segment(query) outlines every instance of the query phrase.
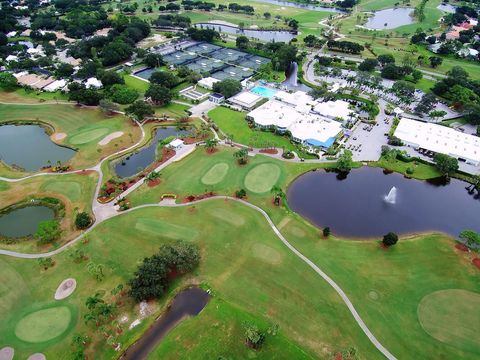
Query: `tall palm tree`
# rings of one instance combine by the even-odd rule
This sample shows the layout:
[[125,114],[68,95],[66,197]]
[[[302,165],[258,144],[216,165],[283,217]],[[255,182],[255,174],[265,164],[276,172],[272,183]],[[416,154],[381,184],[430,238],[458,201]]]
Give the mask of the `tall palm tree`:
[[205,146],[208,151],[211,151],[216,148],[218,144],[218,140],[214,139],[207,139],[205,143]]
[[281,188],[278,186],[276,185],[272,187],[271,192],[274,196],[274,202],[276,206],[280,205],[280,200],[284,198],[285,198],[285,194]]

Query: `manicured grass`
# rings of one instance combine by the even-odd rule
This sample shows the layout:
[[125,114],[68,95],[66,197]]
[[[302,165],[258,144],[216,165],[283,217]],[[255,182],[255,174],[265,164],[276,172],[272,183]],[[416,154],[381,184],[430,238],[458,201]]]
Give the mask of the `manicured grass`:
[[[233,155],[239,149],[221,146],[215,154],[206,155],[205,148],[201,147],[180,162],[171,165],[161,171],[161,183],[154,187],[142,186],[129,195],[129,199],[134,206],[146,203],[155,203],[159,201],[162,194],[168,194],[173,193],[178,195],[179,199],[191,195],[198,195],[208,191],[212,191],[218,194],[232,195],[241,188],[245,189],[249,198],[261,199],[267,203],[271,200],[270,190],[275,184],[285,189],[287,184],[300,174],[314,168],[334,166],[332,163],[324,164],[289,163],[274,159],[261,155],[249,157],[248,164],[240,166]],[[224,169],[228,166],[227,173],[223,174]],[[218,174],[220,165],[222,174]]]
[[[140,129],[123,115],[106,116],[98,108],[80,108],[73,105],[54,104],[36,105],[0,105],[0,123],[10,121],[34,121],[43,122],[53,126],[56,132],[63,132],[67,134],[66,138],[58,143],[78,149],[77,153],[68,163],[76,169],[95,165],[102,158],[110,154],[130,146],[140,138]],[[106,135],[116,131],[123,131],[124,135],[104,146],[97,145],[99,141]]]
[[290,142],[289,138],[273,133],[259,130],[249,127],[247,122],[245,119],[246,113],[232,110],[224,107],[217,107],[209,112],[208,115],[226,135],[232,136],[234,142],[258,148],[273,146],[290,150],[296,151],[296,146]]
[[123,77],[127,86],[136,90],[142,94],[144,94],[147,90],[149,86],[149,82],[141,80],[137,78],[130,75],[124,75]]
[[155,115],[159,117],[166,116],[170,118],[178,118],[187,116],[186,110],[188,110],[189,106],[172,102],[172,103],[159,107],[155,107]]
[[[368,359],[381,359],[380,355],[369,343],[333,290],[293,254],[277,239],[262,216],[244,205],[222,200],[215,200],[187,208],[144,208],[112,219],[102,224],[91,233],[87,244],[80,243],[64,253],[53,257],[56,265],[45,272],[40,271],[36,261],[1,257],[0,286],[5,290],[0,293],[0,303],[5,311],[0,326],[0,347],[5,346],[12,335],[10,321],[32,302],[43,302],[53,298],[54,291],[63,279],[73,276],[77,281],[77,289],[66,301],[79,309],[78,320],[87,312],[84,304],[87,297],[100,290],[106,293],[105,298],[112,298],[108,291],[120,283],[125,284],[142,258],[153,254],[162,243],[172,241],[169,233],[200,245],[202,257],[200,266],[191,277],[184,278],[172,290],[187,283],[201,283],[213,289],[213,300],[201,314],[184,322],[176,331],[183,334],[180,338],[174,336],[157,350],[169,358],[195,358],[205,350],[216,357],[223,354],[236,358],[247,358],[254,353],[244,345],[243,321],[252,321],[263,328],[275,324],[279,326],[279,335],[268,335],[264,349],[258,352],[260,358],[273,358],[283,352],[295,358],[328,358],[336,352],[355,346],[361,354],[368,354]],[[48,358],[64,358],[71,352],[70,342],[73,334],[81,332],[90,334],[93,338],[87,353],[97,359],[110,359],[119,354],[106,344],[103,336],[93,324],[88,326],[81,319],[63,340],[46,348],[36,344],[18,344],[14,351],[21,358],[41,348]],[[123,349],[144,331],[154,319],[149,317],[131,331],[127,327],[138,316],[137,309],[124,298],[116,316],[128,316],[128,322],[122,326],[124,333],[117,338]],[[69,257],[69,253],[77,248],[83,249],[91,262],[103,264],[106,277],[102,282],[97,282],[85,270],[85,262],[76,264]],[[237,225],[218,219],[219,208],[236,219]],[[145,224],[148,218],[156,230],[139,228],[137,224]],[[160,303],[163,307],[173,293],[169,293]],[[181,329],[186,327],[190,329],[184,335]],[[172,348],[172,339],[176,340],[176,346]],[[203,331],[194,335],[195,328]],[[170,229],[187,229],[179,232]],[[168,226],[166,236],[163,231]]]
[[[408,163],[397,159],[393,160],[388,160],[383,157],[376,162],[369,163],[370,166],[374,166],[381,167],[388,170],[394,171],[413,178],[421,180],[436,178],[442,175],[433,165],[429,165],[418,162],[413,161]],[[413,169],[413,173],[408,175],[407,169]]]
[[0,102],[13,103],[37,103],[46,101],[50,102],[63,101],[68,101],[68,96],[60,92],[46,92],[30,90],[26,90],[25,88],[18,88],[13,91],[6,91],[0,89]]
[[[75,216],[77,212],[84,211],[91,212],[91,204],[94,194],[97,177],[96,173],[85,173],[85,175],[70,174],[66,175],[50,176],[37,176],[20,182],[10,183],[0,181],[0,208],[6,207],[24,200],[31,197],[54,197],[60,199],[65,206],[65,216],[61,222],[62,234],[62,239],[52,246],[56,247],[71,239],[81,233],[74,227]],[[18,251],[32,252],[45,251],[52,247],[50,246],[38,247],[35,240],[28,240],[9,245],[0,243],[1,248]]]

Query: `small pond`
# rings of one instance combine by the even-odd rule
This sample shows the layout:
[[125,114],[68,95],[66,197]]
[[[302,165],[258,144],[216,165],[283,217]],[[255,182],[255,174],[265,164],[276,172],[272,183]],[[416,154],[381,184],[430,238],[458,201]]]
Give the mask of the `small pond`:
[[207,304],[210,297],[208,293],[201,289],[193,287],[182,291],[174,298],[166,313],[159,318],[150,329],[147,330],[143,336],[124,353],[121,359],[128,360],[141,360],[146,359],[149,354],[158,344],[163,337],[179,322],[185,317],[190,316],[194,316],[200,313]]
[[45,129],[38,125],[2,125],[0,128],[0,159],[8,165],[15,165],[29,171],[35,171],[40,169],[44,166],[49,165],[48,160],[52,165],[56,165],[57,161],[63,163],[69,160],[77,153],[72,149],[57,145],[51,140]]
[[272,41],[279,42],[288,42],[297,36],[295,34],[288,31],[278,31],[274,30],[270,31],[266,30],[246,29],[239,29],[238,27],[221,24],[211,23],[197,23],[193,26],[198,27],[213,29],[217,31],[231,34],[242,35],[262,41],[268,42]]
[[143,79],[148,80],[149,80],[151,76],[157,69],[155,68],[148,68],[141,70],[134,73],[134,75]]
[[330,12],[339,13],[343,13],[344,11],[343,10],[332,7],[328,7],[311,4],[306,4],[288,1],[276,0],[256,0],[254,1],[261,2],[286,7],[293,7],[302,9],[306,9],[316,11]]
[[382,10],[375,12],[373,16],[369,18],[367,22],[364,26],[365,28],[372,29],[380,30],[387,29],[393,29],[405,25],[411,24],[415,22],[415,19],[411,16],[413,16],[413,8],[394,8]]
[[31,235],[36,232],[38,224],[43,221],[52,220],[55,218],[55,214],[54,210],[46,206],[29,206],[16,209],[10,212],[0,216],[0,235],[8,237],[23,237]]
[[163,127],[155,129],[155,135],[150,145],[142,148],[137,152],[124,157],[119,162],[115,164],[115,172],[118,176],[123,178],[132,176],[142,171],[154,162],[156,158],[156,151],[159,141],[171,136],[184,136],[190,133],[188,130],[179,130],[175,127]]
[[[382,169],[365,167],[360,169],[352,170],[344,180],[338,180],[336,173],[321,171],[310,172],[301,176],[291,184],[287,194],[289,206],[294,210],[321,228],[329,226],[335,234],[348,237],[379,237],[390,231],[403,234],[427,231],[442,231],[456,237],[464,228],[480,231],[480,199],[476,199],[464,188],[469,184],[452,178],[448,185],[443,185],[438,181],[421,181],[405,178],[399,174],[384,175]],[[394,186],[396,190],[396,198],[389,202],[384,199]]]

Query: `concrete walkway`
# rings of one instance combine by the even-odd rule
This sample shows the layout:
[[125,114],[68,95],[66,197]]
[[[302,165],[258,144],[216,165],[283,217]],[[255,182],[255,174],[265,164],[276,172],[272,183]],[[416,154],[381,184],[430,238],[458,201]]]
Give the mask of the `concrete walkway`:
[[[238,202],[260,213],[266,220],[276,236],[281,240],[284,245],[328,283],[337,293],[350,311],[354,319],[373,345],[389,360],[396,360],[395,356],[390,353],[376,338],[359,315],[349,298],[336,282],[332,279],[315,264],[292,245],[288,241],[281,233],[269,216],[264,210],[257,206],[240,199],[227,196],[217,196],[188,203],[176,204],[169,203],[149,204],[139,206],[114,215],[118,216],[135,211],[142,208],[159,207],[184,207],[208,201],[219,200],[226,200]],[[53,256],[62,252],[73,245],[102,222],[97,221],[93,226],[69,243],[51,252],[40,254],[27,254],[4,250],[0,250],[0,254],[25,259],[35,259]]]

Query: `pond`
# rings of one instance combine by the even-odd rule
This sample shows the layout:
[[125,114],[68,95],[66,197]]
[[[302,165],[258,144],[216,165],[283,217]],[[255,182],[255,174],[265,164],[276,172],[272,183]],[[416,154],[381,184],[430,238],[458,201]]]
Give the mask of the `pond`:
[[49,165],[48,160],[52,165],[56,165],[58,161],[64,163],[72,158],[76,152],[72,149],[57,145],[50,138],[45,129],[38,125],[2,125],[0,128],[0,159],[8,165],[14,165],[29,171],[35,171],[40,169],[44,166]]
[[405,25],[411,24],[415,22],[415,20],[413,17],[413,8],[393,8],[391,9],[387,9],[375,12],[373,16],[369,18],[367,22],[363,27],[370,29],[382,30],[387,29],[393,29]]
[[[384,175],[382,169],[365,167],[360,169],[352,170],[344,180],[338,180],[335,172],[318,171],[306,173],[293,182],[288,190],[288,203],[291,208],[321,228],[329,226],[335,234],[347,237],[379,237],[390,231],[405,234],[426,231],[442,231],[456,237],[464,229],[480,230],[480,200],[469,194],[465,187],[469,184],[452,178],[448,185],[443,185],[438,181],[421,181],[405,178],[399,174]],[[394,186],[397,195],[390,199],[384,199]]]
[[207,304],[210,297],[208,293],[201,289],[193,287],[182,291],[174,298],[166,313],[159,318],[150,329],[147,330],[143,336],[124,353],[121,359],[128,360],[141,360],[146,359],[150,352],[157,346],[160,341],[175,325],[188,316],[194,316],[200,313]]
[[287,7],[293,7],[302,9],[306,9],[316,11],[331,12],[338,13],[342,13],[346,11],[332,7],[318,6],[319,5],[310,4],[306,4],[294,2],[278,0],[256,0],[254,1],[260,2]]
[[211,23],[197,23],[193,26],[198,27],[213,29],[220,32],[228,33],[238,35],[242,35],[262,41],[269,42],[273,41],[278,42],[288,42],[297,36],[295,34],[289,31],[267,30],[245,29],[239,29],[238,27],[221,24]]
[[0,215],[0,235],[8,237],[23,237],[31,235],[36,232],[38,224],[43,221],[52,220],[55,218],[55,214],[54,210],[46,206],[29,206],[13,210],[3,215]]
[[142,148],[137,152],[124,157],[115,165],[115,172],[118,176],[123,178],[132,176],[142,171],[154,162],[156,158],[156,152],[159,141],[171,136],[184,136],[190,133],[188,130],[179,130],[175,127],[162,127],[156,129],[154,138],[150,145]]

